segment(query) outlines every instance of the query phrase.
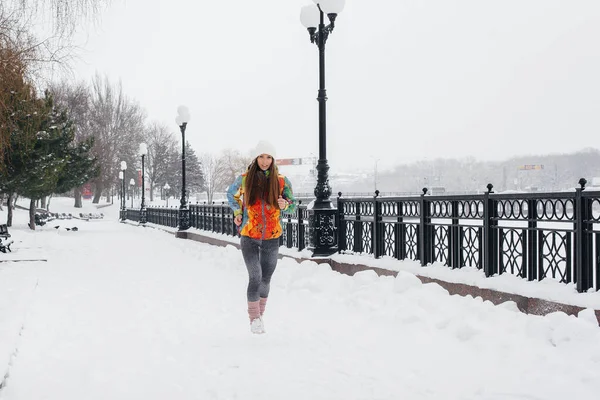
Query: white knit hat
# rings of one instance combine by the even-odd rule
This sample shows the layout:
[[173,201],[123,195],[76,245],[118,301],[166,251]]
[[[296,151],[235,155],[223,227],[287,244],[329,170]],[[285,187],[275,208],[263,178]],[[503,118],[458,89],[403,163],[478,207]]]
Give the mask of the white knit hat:
[[257,158],[259,156],[263,154],[267,154],[273,157],[274,158],[276,158],[276,154],[275,147],[269,142],[265,140],[261,140],[254,149],[252,154],[253,158]]

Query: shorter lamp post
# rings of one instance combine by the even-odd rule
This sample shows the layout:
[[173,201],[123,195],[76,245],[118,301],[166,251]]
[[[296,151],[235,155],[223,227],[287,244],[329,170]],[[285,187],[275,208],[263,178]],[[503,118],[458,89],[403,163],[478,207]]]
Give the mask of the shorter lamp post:
[[129,183],[130,187],[131,197],[131,208],[135,207],[134,206],[133,202],[134,196],[134,192],[135,180],[132,178],[131,178]]
[[126,207],[126,203],[125,199],[126,195],[125,182],[125,172],[127,169],[127,165],[126,161],[121,161],[120,165],[121,169],[122,178],[121,179],[122,188],[121,207],[121,208],[123,212],[122,220],[126,219],[126,212],[125,214]]
[[[189,109],[184,106],[179,106],[177,110],[178,114],[176,118],[176,122],[179,127],[182,134],[182,191],[179,212],[179,231],[186,231],[190,226],[190,211],[187,203],[186,186],[186,174],[185,151],[185,133],[187,124],[190,119]],[[178,234],[177,237],[186,238],[187,234],[182,232],[182,234]]]
[[170,188],[169,184],[167,183],[166,182],[163,188],[165,190],[166,204],[167,208],[168,206],[168,201],[169,197],[168,195],[168,191]]
[[123,186],[124,178],[124,173],[123,171],[119,171],[120,187],[120,219],[123,220],[124,212],[123,213],[124,191],[124,184]]
[[139,145],[139,155],[141,156],[142,164],[142,172],[141,176],[142,180],[142,192],[141,199],[140,214],[140,218],[139,222],[144,225],[147,221],[147,218],[145,204],[145,186],[144,165],[144,161],[147,154],[147,146],[144,142]]

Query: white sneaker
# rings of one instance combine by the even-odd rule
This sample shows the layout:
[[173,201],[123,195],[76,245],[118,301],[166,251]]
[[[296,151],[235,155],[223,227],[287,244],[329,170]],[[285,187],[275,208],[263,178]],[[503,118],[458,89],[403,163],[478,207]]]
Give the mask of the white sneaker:
[[264,324],[262,319],[263,318],[259,317],[251,321],[250,325],[251,329],[251,332],[255,334],[262,334],[266,332],[264,328]]

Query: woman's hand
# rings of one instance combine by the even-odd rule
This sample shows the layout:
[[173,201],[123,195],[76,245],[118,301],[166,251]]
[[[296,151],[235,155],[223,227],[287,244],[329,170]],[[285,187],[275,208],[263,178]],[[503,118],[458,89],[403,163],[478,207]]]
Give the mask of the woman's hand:
[[288,202],[284,199],[283,199],[281,195],[280,195],[278,199],[278,204],[281,210],[283,210],[288,207]]
[[234,219],[234,221],[235,225],[239,227],[241,225],[242,221],[242,215],[237,215]]

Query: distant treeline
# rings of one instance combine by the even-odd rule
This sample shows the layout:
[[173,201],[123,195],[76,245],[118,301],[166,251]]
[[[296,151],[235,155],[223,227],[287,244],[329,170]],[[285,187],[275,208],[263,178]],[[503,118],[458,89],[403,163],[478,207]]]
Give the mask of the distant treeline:
[[[493,183],[495,192],[507,190],[549,191],[569,189],[578,186],[577,182],[582,177],[587,179],[591,186],[593,177],[600,177],[600,149],[588,148],[574,153],[524,156],[516,157],[500,162],[480,161],[473,158],[457,159],[437,159],[396,166],[393,172],[379,171],[377,175],[377,189],[383,192],[420,192],[423,187],[443,188],[447,192],[483,192],[488,183]],[[338,186],[334,189],[346,192],[374,192],[374,174],[364,179]]]

